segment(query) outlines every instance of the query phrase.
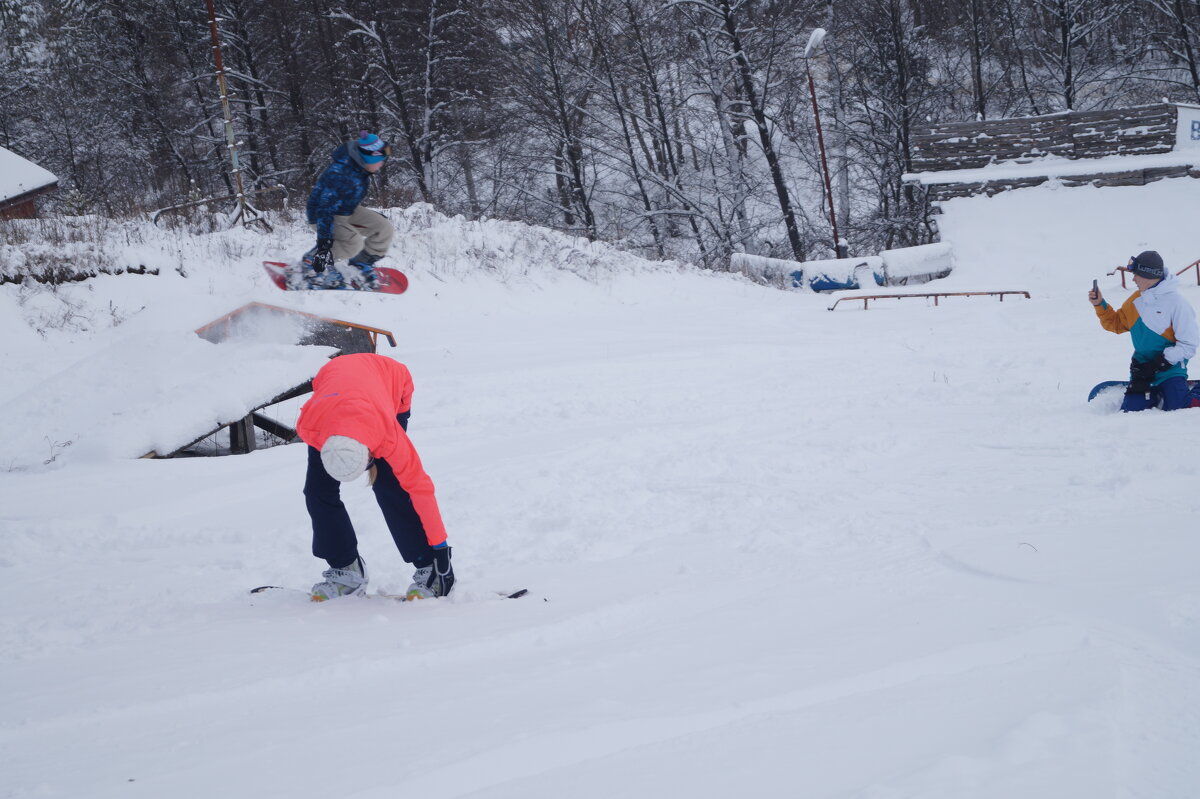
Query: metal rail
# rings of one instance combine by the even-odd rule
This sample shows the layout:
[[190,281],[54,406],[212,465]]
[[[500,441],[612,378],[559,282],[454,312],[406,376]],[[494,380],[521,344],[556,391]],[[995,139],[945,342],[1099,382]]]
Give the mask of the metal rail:
[[[1200,259],[1181,269],[1175,273],[1178,277],[1190,269],[1195,269],[1197,274],[1197,285],[1200,285]],[[1119,266],[1112,272],[1106,273],[1110,276],[1120,273],[1122,289],[1127,288],[1126,283],[1126,273],[1130,271],[1124,266]]]
[[846,297],[839,298],[827,310],[833,311],[841,301],[862,301],[864,310],[868,309],[869,300],[915,298],[933,298],[936,307],[939,303],[939,298],[943,297],[964,296],[998,296],[1002,303],[1005,295],[1021,295],[1028,299],[1032,298],[1028,291],[980,291],[976,292],[936,292],[926,293],[873,295]]
[[396,347],[397,343],[392,332],[384,329],[347,321],[325,317],[289,308],[258,302],[250,302],[197,329],[195,333],[202,336],[214,328],[230,325],[235,317],[250,309],[259,308],[287,315],[301,316],[321,322],[366,331],[373,348],[377,347],[378,338],[381,334],[386,338],[391,347]]

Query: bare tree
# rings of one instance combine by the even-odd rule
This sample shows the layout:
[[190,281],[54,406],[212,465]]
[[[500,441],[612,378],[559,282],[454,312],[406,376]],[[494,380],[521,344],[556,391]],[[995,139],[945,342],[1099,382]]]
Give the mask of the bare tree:
[[759,47],[752,49],[747,45],[747,30],[742,23],[748,12],[749,0],[673,0],[677,8],[693,8],[699,16],[693,24],[702,31],[701,38],[711,44],[727,58],[734,71],[745,114],[752,120],[758,135],[758,142],[767,165],[792,257],[804,261],[806,250],[796,218],[791,195],[783,170],[775,139],[775,134],[767,112],[767,96],[771,88],[771,71],[775,60],[789,44],[789,38],[797,33],[784,23],[787,16],[780,14],[776,24],[758,28],[764,35]]
[[1029,0],[1036,24],[1025,32],[1025,44],[1040,66],[1043,94],[1053,102],[1056,110],[1072,110],[1112,104],[1122,93],[1113,89],[1118,79],[1113,73],[1114,62],[1110,49],[1111,43],[1105,33],[1131,10],[1132,0]]
[[924,194],[903,179],[912,169],[912,140],[918,120],[932,117],[938,92],[930,79],[928,47],[937,46],[919,38],[911,10],[903,0],[857,0],[834,21],[832,36],[838,40],[838,62],[849,105],[860,110],[845,126],[851,147],[863,163],[860,173],[876,199],[874,210],[859,222],[858,230],[862,243],[884,248],[922,243],[932,236],[928,205]]
[[[1144,6],[1151,21],[1150,29],[1156,34],[1148,39],[1152,44],[1141,73],[1147,80],[1182,87],[1192,102],[1200,102],[1200,0],[1144,0]],[[1156,58],[1153,50],[1160,50],[1165,60]]]
[[593,179],[589,174],[587,138],[588,105],[592,102],[595,86],[587,71],[579,66],[590,62],[592,55],[584,21],[570,3],[559,0],[511,0],[495,11],[495,23],[508,31],[503,62],[510,78],[508,109],[535,131],[549,151],[550,173],[554,186],[548,201],[559,209],[564,227],[581,233],[590,239],[598,238],[598,223],[592,200]]

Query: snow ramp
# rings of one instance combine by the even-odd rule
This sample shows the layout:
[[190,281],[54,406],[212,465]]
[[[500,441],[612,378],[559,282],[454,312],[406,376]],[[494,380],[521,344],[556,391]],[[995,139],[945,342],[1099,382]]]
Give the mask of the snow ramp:
[[[330,357],[347,352],[373,350],[377,332],[395,344],[389,332],[252,303],[194,332],[128,336],[84,358],[0,406],[0,470],[10,471],[49,468],[67,462],[167,456],[228,426],[247,421],[261,408],[309,392],[311,378]],[[348,335],[347,329],[356,327],[360,335]]]

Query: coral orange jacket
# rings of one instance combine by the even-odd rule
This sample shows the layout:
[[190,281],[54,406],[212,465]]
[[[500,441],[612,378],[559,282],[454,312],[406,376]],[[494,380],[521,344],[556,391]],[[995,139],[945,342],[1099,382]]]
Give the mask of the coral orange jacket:
[[386,459],[402,488],[410,495],[414,507],[421,520],[429,545],[436,546],[446,541],[447,535],[435,496],[433,483],[424,470],[417,453],[396,415],[410,411],[413,384],[408,367],[387,357],[369,353],[344,355],[335,358],[321,368],[313,380],[313,396],[301,409],[296,431],[306,443],[319,450],[331,435],[350,437],[367,446],[372,457]]

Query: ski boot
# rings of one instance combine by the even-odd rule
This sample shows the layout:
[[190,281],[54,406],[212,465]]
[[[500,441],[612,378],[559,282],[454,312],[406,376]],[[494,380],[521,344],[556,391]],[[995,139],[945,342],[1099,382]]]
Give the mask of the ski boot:
[[348,264],[360,271],[362,279],[361,283],[364,288],[374,291],[378,289],[380,285],[379,277],[374,268],[374,264],[384,256],[382,255],[371,255],[364,249],[348,260]]
[[311,593],[311,600],[315,602],[325,601],[348,595],[365,595],[368,580],[365,569],[365,565],[361,557],[357,557],[348,565],[341,568],[330,568],[322,573],[323,581],[313,586]]
[[435,548],[433,560],[430,564],[418,568],[413,576],[413,583],[409,586],[405,597],[409,600],[443,597],[449,594],[455,582],[453,570],[450,560],[451,556],[451,547]]

